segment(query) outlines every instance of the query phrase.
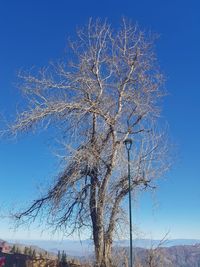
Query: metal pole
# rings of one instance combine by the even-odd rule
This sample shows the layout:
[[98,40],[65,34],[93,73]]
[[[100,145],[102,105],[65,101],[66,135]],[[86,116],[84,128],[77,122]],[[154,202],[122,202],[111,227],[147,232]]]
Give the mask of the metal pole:
[[131,184],[130,169],[130,149],[132,147],[129,147],[128,149],[127,147],[128,157],[128,174],[129,190],[129,212],[130,228],[130,267],[133,267],[133,258],[132,251],[133,253],[132,248],[132,209],[131,194]]

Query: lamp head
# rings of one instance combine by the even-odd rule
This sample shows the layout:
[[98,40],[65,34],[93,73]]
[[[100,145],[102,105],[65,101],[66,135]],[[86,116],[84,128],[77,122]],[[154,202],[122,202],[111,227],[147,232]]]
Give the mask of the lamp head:
[[132,139],[128,138],[126,139],[125,139],[124,143],[126,147],[127,150],[130,150],[132,145]]

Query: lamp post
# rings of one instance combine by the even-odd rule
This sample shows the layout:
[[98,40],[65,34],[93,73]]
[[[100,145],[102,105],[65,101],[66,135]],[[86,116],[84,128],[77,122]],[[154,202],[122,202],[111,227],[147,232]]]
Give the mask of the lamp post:
[[130,231],[130,267],[133,267],[133,263],[132,246],[132,211],[131,194],[131,186],[130,169],[130,152],[132,145],[132,139],[129,138],[125,140],[124,143],[125,144],[128,156],[128,175],[129,191],[129,215]]

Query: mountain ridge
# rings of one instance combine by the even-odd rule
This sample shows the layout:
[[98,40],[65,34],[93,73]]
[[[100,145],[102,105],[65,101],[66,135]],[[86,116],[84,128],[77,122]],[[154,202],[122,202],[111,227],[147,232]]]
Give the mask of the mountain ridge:
[[[151,245],[149,248],[135,247],[134,246],[133,251],[135,262],[135,266],[141,266],[145,267],[150,266],[175,267],[200,267],[200,239],[176,239],[167,241],[168,248],[165,241],[160,247],[160,240],[138,239],[142,244]],[[94,254],[92,248],[92,240],[83,240],[80,244],[80,241],[76,240],[63,240],[62,242],[58,242],[63,250],[68,253],[69,258],[73,258],[80,259],[81,263],[94,260]],[[118,266],[124,266],[124,262],[129,259],[129,240],[118,240],[114,242],[113,257],[116,261],[117,259]],[[36,246],[41,248],[41,244],[45,250],[50,252],[49,248],[51,247],[53,251],[55,252],[61,249],[57,246],[52,247],[50,246],[56,245],[56,241],[42,240],[44,241],[39,240],[38,242],[35,240],[18,240],[17,243],[23,243],[23,245]],[[83,255],[83,249],[87,247],[88,245],[90,249],[86,254]],[[75,245],[79,245],[79,247],[70,247],[71,244]],[[149,265],[149,260],[153,261],[153,265]],[[82,243],[82,252],[78,250],[80,247]],[[178,243],[181,243],[181,245],[174,245]],[[14,241],[12,244],[17,244]]]
[[[78,240],[66,239],[61,241],[55,240],[28,240],[22,239],[20,240],[8,239],[7,243],[8,242],[13,244],[16,243],[24,245],[37,246],[48,251],[52,253],[57,253],[59,250],[62,251],[64,250],[68,255],[73,256],[87,256],[93,253],[93,245],[92,240],[88,239],[82,240],[83,241]],[[174,246],[193,245],[200,243],[200,239],[170,239],[165,241],[162,245],[162,247],[166,247],[166,248]],[[146,249],[158,246],[160,242],[160,240],[143,239],[134,239],[133,242],[133,246],[136,247],[144,248]],[[115,246],[113,247],[128,247],[129,245],[129,240],[124,239],[126,240],[115,240],[113,245]]]

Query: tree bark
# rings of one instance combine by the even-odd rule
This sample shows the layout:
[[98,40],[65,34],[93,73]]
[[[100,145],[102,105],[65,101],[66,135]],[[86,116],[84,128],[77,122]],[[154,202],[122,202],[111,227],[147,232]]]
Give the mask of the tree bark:
[[112,239],[110,238],[104,238],[104,248],[103,259],[101,267],[111,267],[113,266],[112,259]]
[[95,266],[98,267],[102,267],[102,264],[104,255],[103,246],[104,242],[103,237],[103,229],[99,229],[98,225],[97,227],[94,227],[93,235],[94,239],[95,249],[95,255],[96,259]]

